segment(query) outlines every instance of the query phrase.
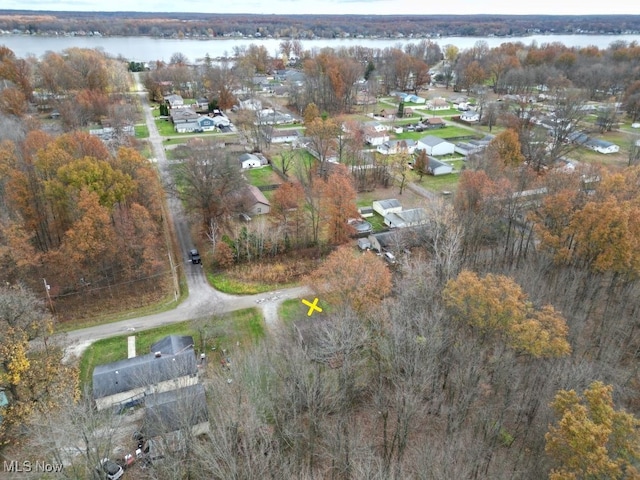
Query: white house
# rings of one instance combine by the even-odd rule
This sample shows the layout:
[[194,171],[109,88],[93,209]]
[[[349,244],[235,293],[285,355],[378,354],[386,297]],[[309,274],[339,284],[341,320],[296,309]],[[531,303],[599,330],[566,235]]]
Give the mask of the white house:
[[480,114],[474,111],[464,111],[460,116],[460,120],[466,122],[470,123],[479,122],[480,118]]
[[199,132],[202,130],[197,120],[195,121],[191,121],[180,123],[175,124],[174,128],[177,133],[186,133]]
[[419,139],[417,145],[416,149],[425,150],[428,155],[438,156],[447,155],[453,154],[455,150],[455,145],[441,138],[429,135]]
[[298,130],[285,129],[274,129],[271,133],[271,143],[293,143],[297,142],[300,138],[300,134]]
[[363,125],[365,129],[371,129],[375,131],[376,132],[385,132],[388,130],[386,126],[377,121],[368,121],[370,122],[365,122],[364,125]]
[[384,223],[391,228],[404,228],[421,225],[427,223],[429,219],[425,210],[421,208],[415,208],[413,209],[405,210],[395,213],[394,212],[390,213],[384,217]]
[[373,210],[378,213],[383,217],[391,213],[397,213],[402,211],[402,206],[397,199],[387,199],[374,201],[372,203]]
[[602,140],[589,138],[590,139],[583,143],[584,146],[593,150],[599,153],[606,154],[615,153],[619,152],[619,146],[610,142]]
[[427,109],[432,110],[446,110],[450,108],[450,105],[445,99],[441,98],[436,98],[429,100],[426,104]]
[[262,101],[250,98],[249,99],[242,101],[239,102],[239,105],[240,109],[251,110],[257,111],[262,110]]
[[365,142],[373,146],[378,146],[382,145],[390,140],[390,138],[386,130],[378,131],[373,128],[365,128],[364,132],[364,136]]
[[241,165],[242,169],[246,169],[258,167],[262,166],[263,164],[261,160],[257,155],[250,153],[243,153],[239,158]]
[[228,118],[229,117],[219,115],[211,118],[211,121],[212,119],[214,125],[218,128],[222,127],[226,127],[230,126],[230,122]]
[[428,163],[427,172],[432,175],[437,176],[442,175],[449,174],[453,172],[453,167],[446,163],[440,161],[433,157],[429,156],[428,159]]

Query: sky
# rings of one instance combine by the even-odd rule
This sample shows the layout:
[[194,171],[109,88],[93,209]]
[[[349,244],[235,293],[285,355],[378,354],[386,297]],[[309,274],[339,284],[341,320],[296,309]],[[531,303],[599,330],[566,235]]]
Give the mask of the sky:
[[414,0],[235,0],[231,1],[217,0],[125,0],[98,1],[94,0],[31,0],[27,3],[22,0],[3,0],[0,9],[18,9],[64,11],[117,11],[164,12],[239,13],[270,14],[371,14],[375,15],[410,14],[422,15],[437,14],[505,14],[509,15],[524,14],[579,15],[604,14],[640,14],[640,9],[634,0],[610,0],[605,2],[566,0]]

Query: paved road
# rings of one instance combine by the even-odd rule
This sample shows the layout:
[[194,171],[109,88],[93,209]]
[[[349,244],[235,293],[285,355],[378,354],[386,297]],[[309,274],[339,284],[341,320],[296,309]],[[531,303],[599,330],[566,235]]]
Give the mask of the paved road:
[[[287,298],[298,298],[310,292],[306,287],[290,288],[268,293],[246,296],[237,296],[225,294],[215,290],[208,283],[201,265],[192,265],[187,257],[187,253],[193,246],[189,226],[180,201],[176,197],[168,196],[168,212],[183,257],[176,262],[184,271],[189,293],[187,299],[175,309],[161,313],[77,330],[65,334],[67,356],[75,355],[79,356],[85,348],[95,341],[101,339],[202,317],[208,314],[228,312],[256,306],[263,310],[267,326],[271,331],[278,327],[277,306]],[[166,180],[170,174],[163,144],[163,138],[159,135],[146,94],[139,81],[139,74],[135,74],[138,92],[149,132],[149,138],[161,177]]]

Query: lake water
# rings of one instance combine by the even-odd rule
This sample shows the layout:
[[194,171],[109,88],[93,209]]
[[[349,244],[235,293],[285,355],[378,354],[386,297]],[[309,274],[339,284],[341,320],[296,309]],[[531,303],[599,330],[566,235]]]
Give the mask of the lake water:
[[[121,56],[129,60],[145,62],[159,60],[168,61],[174,53],[180,52],[193,62],[203,59],[207,53],[212,59],[233,55],[234,47],[247,46],[251,44],[264,45],[270,54],[276,56],[281,39],[240,38],[195,40],[164,39],[145,37],[43,37],[23,35],[1,35],[0,45],[4,45],[10,49],[19,57],[23,58],[32,55],[40,57],[48,51],[60,52],[70,47],[89,48],[98,48],[114,56]],[[608,47],[612,42],[619,40],[640,42],[640,35],[534,35],[526,37],[445,37],[431,39],[441,46],[452,44],[463,50],[471,47],[479,40],[486,41],[491,48],[506,42],[522,42],[527,45],[535,42],[539,45],[546,43],[559,42],[570,47],[584,47],[592,45],[602,49]],[[361,45],[365,47],[383,49],[387,47],[416,43],[421,40],[409,39],[315,39],[301,41],[304,49]]]

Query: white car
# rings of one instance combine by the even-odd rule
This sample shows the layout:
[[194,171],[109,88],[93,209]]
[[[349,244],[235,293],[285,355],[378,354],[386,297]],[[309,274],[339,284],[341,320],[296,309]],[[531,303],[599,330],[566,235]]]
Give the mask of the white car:
[[103,472],[106,476],[105,478],[108,480],[118,480],[124,475],[124,471],[122,467],[113,461],[107,458],[101,459],[100,465],[95,469],[99,472]]

